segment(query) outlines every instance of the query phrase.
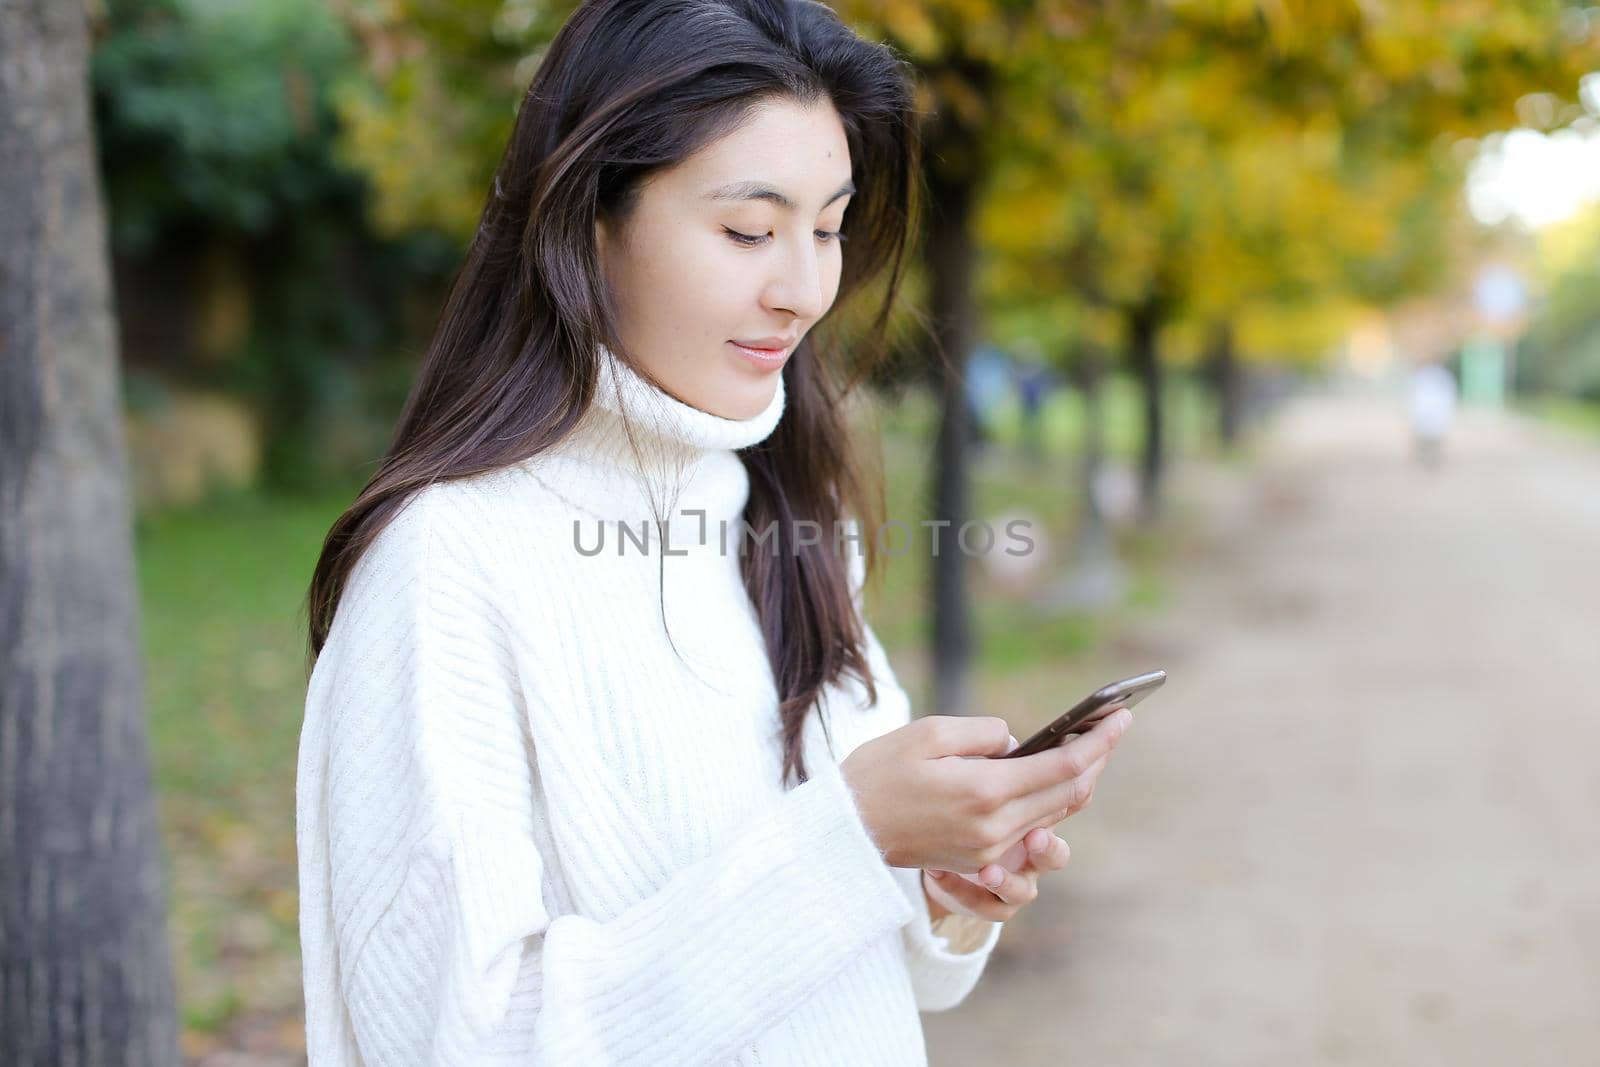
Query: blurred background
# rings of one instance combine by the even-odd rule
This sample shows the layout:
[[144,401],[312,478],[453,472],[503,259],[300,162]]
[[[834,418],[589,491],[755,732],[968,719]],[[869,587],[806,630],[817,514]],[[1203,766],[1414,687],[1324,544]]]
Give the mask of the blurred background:
[[[841,0],[833,6],[867,36],[894,44],[916,66],[924,105],[928,207],[896,353],[862,403],[863,424],[881,435],[893,518],[1034,523],[1029,556],[907,553],[891,560],[871,615],[919,712],[1001,714],[1022,738],[1093,687],[1158,667],[1170,682],[1139,710],[1089,809],[1061,826],[1074,860],[1005,931],[980,987],[955,1011],[925,1017],[933,1063],[1600,1064],[1600,696],[1600,72],[1600,7],[1546,0],[1040,0]],[[193,1065],[303,1064],[292,790],[305,680],[303,598],[323,535],[374,469],[479,211],[520,95],[572,3],[509,0],[100,0],[89,5],[86,71],[95,164],[103,192],[120,405],[134,515],[138,635],[182,1055]],[[938,361],[918,315],[953,357]]]

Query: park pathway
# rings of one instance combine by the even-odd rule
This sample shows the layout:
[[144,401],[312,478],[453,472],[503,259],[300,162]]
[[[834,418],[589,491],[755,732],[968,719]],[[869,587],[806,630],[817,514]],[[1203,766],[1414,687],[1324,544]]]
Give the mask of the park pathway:
[[1169,685],[1141,709],[1087,809],[1057,828],[1074,849],[1072,862],[1006,930],[983,981],[959,1009],[924,1016],[933,1065],[1410,1065],[1600,1064],[1600,447],[1514,417],[1472,412],[1459,423],[1443,468],[1429,473],[1411,460],[1397,406],[1374,393],[1342,390],[1296,400],[1272,424],[1259,461],[1242,470],[1184,469],[1175,487],[1195,535],[1172,567],[1169,602],[1115,636],[1090,666],[1067,669],[1074,689],[1158,665],[1170,671]]

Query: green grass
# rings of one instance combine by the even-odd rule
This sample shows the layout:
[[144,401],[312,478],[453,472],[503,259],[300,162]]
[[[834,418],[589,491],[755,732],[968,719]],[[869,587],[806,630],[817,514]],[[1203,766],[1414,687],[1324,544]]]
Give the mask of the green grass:
[[314,500],[239,493],[193,509],[141,517],[137,527],[138,557],[153,736],[161,754],[156,763],[157,782],[163,789],[243,803],[257,798],[261,789],[282,785],[281,757],[295,746],[305,679],[303,597],[318,550],[332,520],[353,497],[353,492]]
[[[1171,375],[1165,391],[1170,436],[1179,451],[1209,450],[1215,408],[1209,393],[1189,376]],[[1111,458],[1130,462],[1138,456],[1143,437],[1141,395],[1137,382],[1125,375],[1112,375],[1105,380],[1103,395],[1107,454]],[[1050,394],[1041,409],[1041,438],[1047,458],[1070,461],[1080,454],[1084,436],[1085,406],[1079,390],[1059,387]],[[931,440],[938,416],[935,398],[927,391],[908,391],[903,400],[885,415],[886,429],[916,440]],[[997,406],[991,417],[995,441],[1004,447],[1020,450],[1023,444],[1023,412],[1015,396],[1009,396]]]
[[322,537],[354,492],[336,498],[298,499],[239,493],[199,507],[140,517],[136,532],[152,760],[162,824],[181,1002],[188,1044],[220,1028],[240,1009],[292,1009],[298,996],[294,789],[295,763],[304,696],[304,625],[299,608]]
[[[1083,403],[1075,390],[1057,389],[1043,409],[1043,457],[1035,464],[1024,453],[1021,414],[1015,402],[1000,406],[993,420],[993,448],[974,466],[971,490],[973,517],[985,519],[1019,511],[1031,514],[1063,557],[1078,535],[1083,493],[1079,453],[1084,423]],[[1039,615],[993,580],[975,560],[969,565],[979,672],[1026,671],[1092,652],[1104,622],[1088,615]],[[910,391],[897,405],[882,412],[888,515],[913,527],[930,515],[928,459],[938,420],[936,399],[928,392]],[[873,626],[890,652],[927,643],[930,623],[924,594],[930,562],[927,536],[921,535],[910,552],[886,560],[883,587],[873,615]],[[1142,430],[1142,407],[1137,385],[1130,378],[1112,377],[1105,386],[1106,449],[1110,460],[1132,465],[1138,457]],[[1210,452],[1211,405],[1205,393],[1188,379],[1174,378],[1168,396],[1172,453]],[[1129,570],[1128,608],[1158,609],[1166,597],[1159,578],[1160,540],[1136,529],[1118,534],[1118,549]],[[1066,563],[1060,562],[1042,578],[1053,578]]]
[[1516,409],[1559,427],[1595,437],[1600,438],[1600,402],[1564,397],[1540,397],[1521,399],[1515,402]]

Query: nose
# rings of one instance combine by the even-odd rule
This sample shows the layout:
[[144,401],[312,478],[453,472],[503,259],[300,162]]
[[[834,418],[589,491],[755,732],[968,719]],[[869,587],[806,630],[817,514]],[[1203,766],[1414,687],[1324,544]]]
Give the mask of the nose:
[[806,322],[819,318],[825,309],[823,266],[816,248],[807,246],[815,242],[808,242],[789,254],[773,258],[774,275],[765,288],[765,302],[770,309],[787,311]]

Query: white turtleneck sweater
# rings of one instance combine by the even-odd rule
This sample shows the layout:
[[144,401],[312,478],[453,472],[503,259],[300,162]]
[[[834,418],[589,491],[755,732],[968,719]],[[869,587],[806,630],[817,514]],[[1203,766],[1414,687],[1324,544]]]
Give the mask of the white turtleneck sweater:
[[[599,392],[583,422],[553,449],[514,466],[418,491],[357,562],[310,680],[298,758],[297,835],[308,1053],[311,1067],[530,1064],[912,1065],[927,1062],[919,1014],[959,1004],[979,978],[1002,925],[957,915],[931,923],[918,869],[890,867],[869,835],[838,764],[856,745],[909,722],[909,703],[870,627],[865,632],[879,699],[871,708],[853,677],[824,692],[832,751],[812,711],[805,736],[808,782],[784,788],[778,697],[752,603],[741,584],[737,547],[749,481],[735,451],[771,435],[784,409],[783,380],[766,410],[744,421],[719,418],[662,393],[604,349]],[[621,413],[673,462],[638,464],[621,429]],[[856,604],[861,607],[862,559],[848,545]],[[668,523],[663,546],[646,491]]]

